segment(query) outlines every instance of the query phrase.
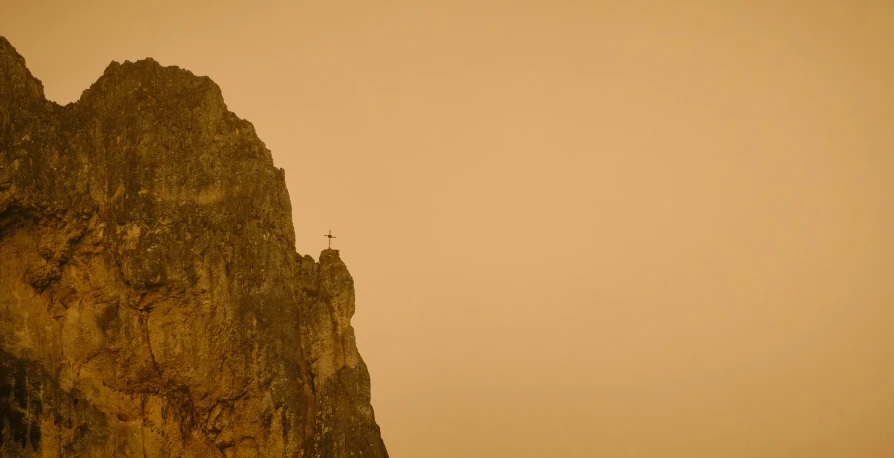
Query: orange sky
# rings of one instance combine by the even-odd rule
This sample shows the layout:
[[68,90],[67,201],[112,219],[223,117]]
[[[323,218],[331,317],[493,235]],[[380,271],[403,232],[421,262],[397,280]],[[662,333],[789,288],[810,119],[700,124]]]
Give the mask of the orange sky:
[[356,340],[371,372],[375,413],[392,458],[646,457],[687,458],[894,457],[894,3],[878,1],[626,2],[548,1],[216,2],[0,1],[0,30],[25,58],[51,99],[64,104],[77,99],[111,61],[153,58],[210,77],[221,86],[229,109],[252,122],[286,175],[295,217],[298,251],[318,256],[330,228],[357,286]]

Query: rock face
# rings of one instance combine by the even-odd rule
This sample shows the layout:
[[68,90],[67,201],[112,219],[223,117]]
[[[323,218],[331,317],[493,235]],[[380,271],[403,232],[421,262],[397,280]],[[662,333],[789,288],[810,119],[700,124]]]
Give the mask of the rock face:
[[0,457],[388,457],[371,409],[369,374],[357,351],[350,322],[354,309],[353,280],[336,250],[324,250],[319,262],[295,252],[290,203],[283,176],[251,125],[227,110],[219,89],[210,79],[148,59],[134,63],[113,63],[77,102],[63,107],[45,99],[41,83],[30,74],[22,57],[0,36]]

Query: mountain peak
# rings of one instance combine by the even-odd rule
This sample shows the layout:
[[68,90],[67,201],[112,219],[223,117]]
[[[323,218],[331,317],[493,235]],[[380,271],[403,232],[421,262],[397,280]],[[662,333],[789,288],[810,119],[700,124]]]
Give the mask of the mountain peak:
[[243,457],[388,457],[370,402],[370,376],[358,352],[350,319],[354,310],[354,283],[337,250],[324,250],[318,262],[296,253],[290,201],[283,170],[275,168],[270,154],[249,123],[228,111],[216,83],[177,67],[164,67],[153,59],[111,64],[77,102],[63,108],[44,100],[41,82],[32,77],[16,50],[0,36],[0,393],[14,393],[0,398],[0,457],[70,456]]
[[34,77],[26,65],[25,60],[5,37],[0,36],[0,98],[5,98],[11,101],[21,99],[33,101],[41,101],[45,100],[43,86],[40,80]]

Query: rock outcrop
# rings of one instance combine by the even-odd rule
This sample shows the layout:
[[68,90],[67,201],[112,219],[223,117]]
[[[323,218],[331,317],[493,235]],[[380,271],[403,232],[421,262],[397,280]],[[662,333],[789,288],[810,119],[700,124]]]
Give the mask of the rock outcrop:
[[275,168],[270,154],[250,124],[228,111],[217,84],[177,67],[164,67],[150,59],[111,65],[77,102],[62,107],[45,99],[41,82],[33,77],[14,48],[0,36],[0,457],[388,457],[371,409],[369,374],[357,351],[350,322],[354,309],[353,280],[336,250],[324,250],[318,262],[296,253],[290,206],[283,170]]

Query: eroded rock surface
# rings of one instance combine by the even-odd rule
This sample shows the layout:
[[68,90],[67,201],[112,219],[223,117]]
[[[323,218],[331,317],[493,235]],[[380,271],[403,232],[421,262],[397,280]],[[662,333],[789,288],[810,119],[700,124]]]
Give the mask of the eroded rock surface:
[[150,59],[126,64],[113,63],[77,102],[63,107],[45,99],[41,83],[30,74],[22,57],[0,36],[0,456],[157,457],[388,457],[371,408],[369,374],[357,351],[350,319],[354,311],[353,280],[335,250],[323,251],[319,262],[295,252],[290,204],[282,170],[274,167],[270,154],[250,124],[228,111],[216,83],[182,69],[162,66]]

